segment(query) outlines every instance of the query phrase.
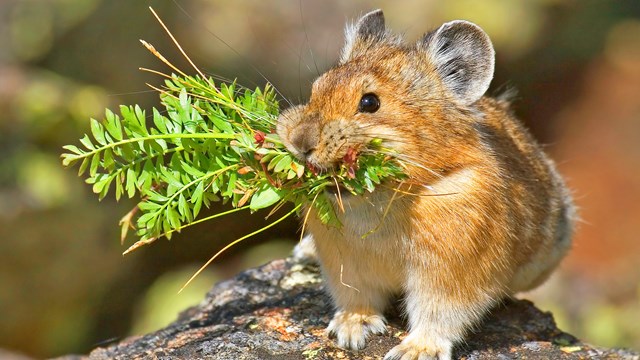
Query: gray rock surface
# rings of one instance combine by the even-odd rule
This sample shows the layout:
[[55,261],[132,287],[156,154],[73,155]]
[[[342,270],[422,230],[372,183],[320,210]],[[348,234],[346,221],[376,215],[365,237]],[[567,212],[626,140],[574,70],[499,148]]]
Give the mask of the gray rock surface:
[[[87,356],[69,356],[65,359],[217,359],[224,360],[263,359],[379,359],[406,335],[405,327],[399,313],[389,313],[389,334],[371,338],[365,350],[356,353],[339,348],[323,334],[333,312],[330,300],[326,293],[317,267],[287,259],[274,261],[263,266],[243,272],[233,279],[216,284],[200,304],[183,312],[176,321],[165,328],[143,336],[129,338],[119,343],[95,349]],[[557,328],[551,314],[540,311],[530,301],[510,300],[494,309],[484,322],[455,351],[455,358],[462,359],[640,359],[640,355],[629,350],[605,349],[586,344]]]

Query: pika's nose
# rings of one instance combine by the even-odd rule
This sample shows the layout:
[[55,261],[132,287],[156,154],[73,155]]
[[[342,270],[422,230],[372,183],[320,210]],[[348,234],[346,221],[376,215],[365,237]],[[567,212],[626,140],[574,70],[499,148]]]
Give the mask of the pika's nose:
[[318,132],[315,126],[309,124],[305,124],[297,127],[294,131],[291,137],[291,143],[295,148],[300,156],[304,158],[301,160],[307,160],[316,148],[318,141]]

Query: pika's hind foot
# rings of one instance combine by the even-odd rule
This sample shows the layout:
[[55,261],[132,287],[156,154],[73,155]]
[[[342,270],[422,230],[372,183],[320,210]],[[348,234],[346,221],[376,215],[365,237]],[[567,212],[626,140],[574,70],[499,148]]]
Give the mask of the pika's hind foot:
[[390,350],[383,359],[386,360],[450,360],[452,356],[451,354],[452,344],[450,341],[435,341],[427,339],[421,339],[409,334],[401,343]]

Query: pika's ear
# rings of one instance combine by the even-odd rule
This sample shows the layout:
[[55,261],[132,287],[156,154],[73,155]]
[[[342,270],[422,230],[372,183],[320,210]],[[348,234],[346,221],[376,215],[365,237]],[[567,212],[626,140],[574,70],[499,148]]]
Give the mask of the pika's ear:
[[353,24],[346,25],[345,34],[345,43],[342,50],[339,63],[342,64],[353,58],[363,54],[368,49],[376,43],[384,40],[387,35],[385,28],[385,23],[383,11],[381,9],[377,9],[366,14]]
[[455,20],[444,24],[434,32],[426,34],[423,38],[418,41],[418,50],[424,51],[434,65],[440,77],[447,88],[461,104],[467,105],[476,101],[486,92],[493,77],[495,60],[495,56],[493,46],[487,34],[478,26],[467,21]]

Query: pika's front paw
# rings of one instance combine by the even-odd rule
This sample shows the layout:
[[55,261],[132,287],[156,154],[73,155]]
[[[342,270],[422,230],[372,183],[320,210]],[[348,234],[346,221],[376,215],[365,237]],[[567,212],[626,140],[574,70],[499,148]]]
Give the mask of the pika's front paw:
[[327,329],[328,336],[336,337],[338,346],[345,349],[358,350],[364,348],[367,338],[372,334],[382,334],[386,332],[386,326],[384,317],[380,315],[369,315],[344,311],[337,311]]
[[421,339],[409,334],[401,343],[390,350],[383,359],[386,360],[450,360],[452,356],[451,354],[452,344],[450,341],[434,341],[431,339]]
[[316,249],[313,239],[312,235],[308,234],[297,244],[295,246],[292,253],[293,258],[298,261],[304,263],[317,263],[318,261]]

